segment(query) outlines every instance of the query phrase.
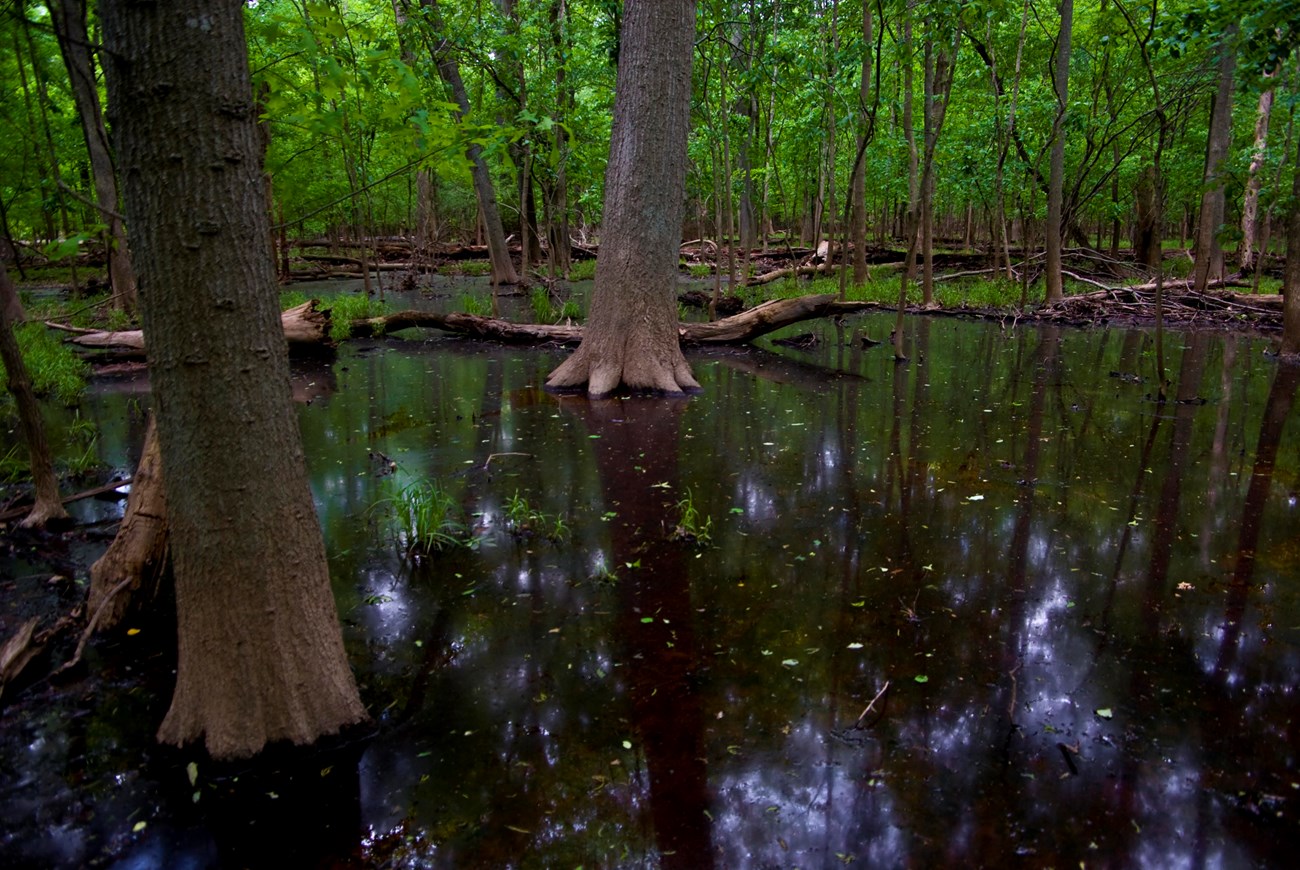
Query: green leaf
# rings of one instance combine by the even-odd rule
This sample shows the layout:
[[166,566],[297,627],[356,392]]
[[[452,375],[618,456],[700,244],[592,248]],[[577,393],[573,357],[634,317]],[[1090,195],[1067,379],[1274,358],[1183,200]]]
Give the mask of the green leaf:
[[1106,708],[1099,708],[1095,710],[1096,715],[1101,718],[1109,720],[1113,718],[1113,710],[1108,707]]
[[919,684],[924,684],[928,682],[928,676],[923,674],[914,676],[914,681]]

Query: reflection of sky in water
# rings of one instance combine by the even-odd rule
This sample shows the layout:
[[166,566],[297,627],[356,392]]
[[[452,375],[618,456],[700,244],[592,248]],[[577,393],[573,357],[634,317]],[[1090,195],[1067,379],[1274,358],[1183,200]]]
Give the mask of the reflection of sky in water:
[[[1233,589],[1236,553],[1272,367],[1222,373],[1224,337],[1189,337],[1170,353],[1173,377],[1183,354],[1202,354],[1205,369],[1190,390],[1208,404],[1162,409],[1143,398],[1149,387],[1109,376],[1127,363],[1122,332],[1052,335],[936,320],[910,338],[927,344],[900,373],[886,351],[832,348],[770,360],[772,380],[707,353],[693,360],[704,390],[680,411],[674,480],[651,480],[645,451],[624,458],[622,491],[660,517],[653,536],[672,532],[685,493],[712,522],[712,546],[680,545],[684,595],[662,601],[633,581],[647,552],[621,552],[615,530],[633,506],[610,503],[593,457],[601,439],[582,417],[537,389],[557,357],[444,341],[345,346],[333,370],[337,388],[299,411],[349,652],[380,730],[360,761],[361,827],[410,866],[667,866],[654,818],[677,818],[661,804],[701,776],[708,816],[674,822],[705,826],[717,867],[979,864],[1186,866],[1272,864],[1300,839],[1294,723],[1300,720],[1300,552],[1290,497],[1300,483],[1294,425],[1284,430],[1248,585]],[[411,565],[403,561],[376,505],[387,485],[375,453],[398,463],[398,479],[438,478],[481,543]],[[515,494],[569,528],[564,541],[509,534],[504,505]],[[654,750],[637,713],[660,702],[670,692],[672,739]],[[840,366],[854,376],[810,389],[808,366]],[[1237,361],[1259,357],[1259,345],[1234,338]],[[852,725],[888,679],[890,688],[856,730]],[[1171,456],[1181,421],[1187,421],[1185,454]]]

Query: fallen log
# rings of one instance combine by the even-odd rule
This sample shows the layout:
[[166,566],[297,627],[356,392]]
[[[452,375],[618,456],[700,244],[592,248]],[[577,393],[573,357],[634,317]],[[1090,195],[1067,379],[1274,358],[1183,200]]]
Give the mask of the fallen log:
[[[794,323],[815,318],[861,312],[881,308],[876,302],[839,301],[833,293],[769,301],[741,313],[709,323],[681,323],[678,334],[683,342],[703,344],[740,344]],[[582,338],[582,326],[521,324],[459,312],[446,314],[418,311],[404,311],[394,314],[353,321],[353,335],[361,337],[386,333],[413,327],[434,328],[474,338],[520,344],[559,343],[576,345]]]
[[[281,313],[281,319],[286,339],[292,349],[296,347],[327,347],[332,345],[329,337],[331,324],[329,311],[319,309],[317,299],[309,301]],[[142,330],[110,331],[93,331],[48,321],[45,326],[75,334],[69,341],[81,347],[133,351],[143,356],[146,347]]]

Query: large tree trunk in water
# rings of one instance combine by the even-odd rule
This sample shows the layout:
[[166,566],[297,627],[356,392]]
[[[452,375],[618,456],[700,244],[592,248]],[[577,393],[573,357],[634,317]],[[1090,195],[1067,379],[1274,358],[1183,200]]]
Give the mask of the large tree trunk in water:
[[1249,170],[1249,175],[1243,203],[1239,265],[1242,273],[1255,272],[1258,257],[1256,243],[1259,233],[1257,217],[1259,195],[1262,185],[1262,173],[1267,153],[1267,143],[1269,123],[1274,96],[1274,92],[1271,87],[1261,93],[1259,98],[1253,150]]
[[132,480],[125,513],[117,534],[107,550],[90,568],[91,585],[88,598],[88,611],[95,620],[95,630],[102,631],[114,627],[133,610],[147,607],[157,594],[167,563],[167,534],[166,507],[156,426],[152,416],[147,428],[142,455]]
[[1234,24],[1220,40],[1219,78],[1218,89],[1212,105],[1204,178],[1204,191],[1202,195],[1195,250],[1194,287],[1202,291],[1210,280],[1222,280],[1225,268],[1224,256],[1218,233],[1225,219],[1226,199],[1225,190],[1228,153],[1231,143],[1233,85],[1236,59],[1235,46],[1236,28]]
[[20,525],[25,528],[40,528],[50,521],[68,517],[59,498],[57,479],[54,474],[50,449],[45,436],[40,407],[33,392],[32,383],[23,360],[13,328],[16,321],[11,318],[14,311],[21,311],[16,292],[7,272],[4,262],[0,259],[0,355],[7,378],[7,387],[17,406],[24,441],[28,449],[33,480],[35,499],[32,509]]
[[176,582],[178,661],[173,703],[157,735],[161,742],[180,745],[202,740],[216,758],[248,757],[274,741],[310,742],[367,718],[346,658],[289,389],[287,351],[280,329],[243,21],[239,0],[153,4],[106,0],[100,6],[107,50],[110,105],[126,187],[126,211],[132,227],[161,453]]
[[606,395],[621,386],[675,393],[698,387],[679,346],[675,283],[684,201],[695,12],[695,0],[663,0],[655,3],[637,2],[627,5],[623,23],[609,163],[607,167],[605,217],[588,324],[578,350],[548,377],[548,387],[573,388],[586,384],[590,396]]
[[1045,268],[1046,304],[1054,304],[1063,300],[1062,253],[1062,218],[1064,171],[1065,123],[1068,106],[1068,85],[1072,30],[1073,0],[1060,0],[1060,26],[1057,44],[1053,80],[1057,98],[1057,110],[1053,125],[1053,140],[1050,157],[1047,214],[1045,230],[1046,258]]
[[48,7],[68,74],[90,161],[100,219],[107,225],[109,278],[113,291],[114,307],[131,312],[136,309],[136,283],[123,223],[119,211],[117,181],[98,95],[98,85],[95,78],[86,23],[86,0],[57,0]]

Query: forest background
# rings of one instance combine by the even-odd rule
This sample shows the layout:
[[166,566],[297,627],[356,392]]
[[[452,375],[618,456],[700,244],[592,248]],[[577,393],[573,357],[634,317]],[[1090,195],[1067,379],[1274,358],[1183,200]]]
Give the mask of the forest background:
[[[843,233],[861,255],[853,284],[870,282],[866,251],[917,239],[927,303],[936,298],[925,255],[932,245],[988,253],[988,274],[1028,285],[1048,238],[1141,268],[1162,263],[1202,285],[1242,268],[1261,277],[1255,289],[1276,292],[1295,180],[1297,63],[1293,55],[1300,2],[1255,0],[1227,3],[1009,2],[745,2],[706,0],[698,8],[685,239],[701,239],[738,284],[750,274],[749,253],[771,245],[816,245]],[[559,277],[571,269],[568,244],[598,241],[622,6],[613,0],[559,0],[312,2],[261,0],[245,6],[250,58],[264,119],[270,209],[282,269],[304,243],[324,242],[367,263],[384,257],[385,244],[400,243],[427,257],[449,243],[479,242],[490,248],[495,281],[512,284],[527,269]],[[98,197],[86,112],[61,52],[59,16],[89,24],[84,37],[63,35],[63,48],[99,46],[94,9],[63,0],[55,8],[15,2],[0,19],[0,40],[10,48],[0,60],[0,118],[8,132],[0,160],[0,216],[5,257],[19,270],[40,263],[102,263],[113,216]],[[102,92],[94,51],[87,52],[90,72]]]

